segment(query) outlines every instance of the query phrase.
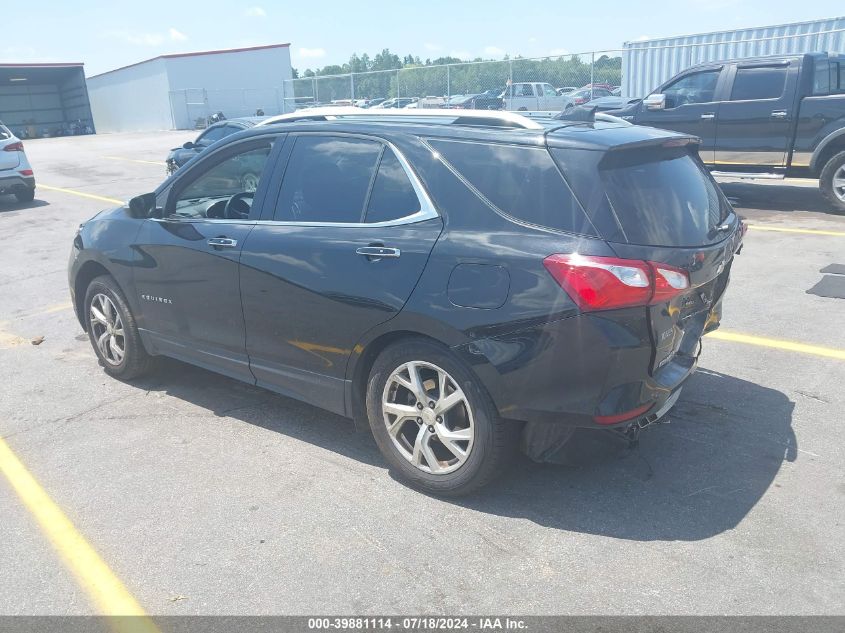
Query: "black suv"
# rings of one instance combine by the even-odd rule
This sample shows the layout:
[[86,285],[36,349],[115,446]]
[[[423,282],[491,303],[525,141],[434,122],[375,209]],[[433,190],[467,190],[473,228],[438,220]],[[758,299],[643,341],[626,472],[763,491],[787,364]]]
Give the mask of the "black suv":
[[[699,159],[695,137],[608,121],[533,120],[510,113],[413,114],[398,118],[366,112],[359,116],[275,124],[239,133],[218,142],[153,192],[85,222],[74,239],[69,266],[70,289],[78,318],[107,374],[127,380],[149,369],[153,355],[171,356],[359,420],[367,419],[384,457],[399,474],[422,489],[441,494],[463,494],[491,480],[521,439],[536,456],[576,427],[629,429],[658,419],[675,403],[683,383],[694,372],[702,334],[717,327],[732,260],[741,245],[743,226]],[[253,170],[261,162],[257,190],[244,190],[237,168]]]

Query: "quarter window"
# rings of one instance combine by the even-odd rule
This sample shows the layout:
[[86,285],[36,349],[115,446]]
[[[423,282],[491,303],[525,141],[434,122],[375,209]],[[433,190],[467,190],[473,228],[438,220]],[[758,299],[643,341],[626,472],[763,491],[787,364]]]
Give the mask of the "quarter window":
[[731,96],[731,101],[748,100],[772,99],[781,97],[784,91],[787,73],[787,66],[769,66],[765,67],[739,68],[737,69]]
[[383,147],[380,143],[374,141],[323,136],[300,136],[295,142],[284,177],[275,212],[274,219],[281,221],[351,223],[361,222],[367,197]]
[[571,233],[595,235],[595,230],[564,180],[560,172],[546,149],[520,146],[438,140],[432,139],[428,142],[440,152],[444,159],[489,201],[499,212],[527,223]]
[[673,108],[683,105],[712,102],[714,100],[715,90],[720,70],[714,70],[696,73],[683,77],[664,89],[663,92],[666,96],[666,108]]

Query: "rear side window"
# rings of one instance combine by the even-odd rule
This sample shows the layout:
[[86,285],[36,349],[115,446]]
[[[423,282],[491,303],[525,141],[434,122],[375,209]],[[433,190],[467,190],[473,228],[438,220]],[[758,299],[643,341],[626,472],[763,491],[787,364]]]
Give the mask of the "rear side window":
[[407,175],[398,159],[391,149],[386,148],[381,160],[373,187],[366,214],[365,221],[371,223],[388,221],[406,217],[414,214],[420,211],[420,204],[415,191]]
[[570,233],[597,235],[595,230],[546,149],[529,147],[432,139],[428,141],[456,171],[480,193],[500,213],[530,224]]
[[770,99],[778,98],[783,95],[787,74],[787,66],[770,66],[766,67],[740,68],[737,69],[731,96],[731,101]]
[[382,144],[374,141],[326,136],[302,136],[296,139],[284,176],[274,218],[280,221],[350,223],[361,222],[364,212],[364,206],[382,149]]
[[601,161],[599,170],[606,194],[627,243],[646,245],[688,247],[702,246],[719,241],[722,235],[714,229],[728,217],[729,207],[704,167],[684,148],[625,151],[609,154]]

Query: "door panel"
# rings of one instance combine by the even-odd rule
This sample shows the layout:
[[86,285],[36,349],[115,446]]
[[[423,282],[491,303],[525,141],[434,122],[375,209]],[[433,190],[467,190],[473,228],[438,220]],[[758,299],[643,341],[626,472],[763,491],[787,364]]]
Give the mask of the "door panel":
[[157,352],[179,358],[254,383],[246,355],[244,325],[240,294],[239,258],[245,241],[255,225],[267,191],[273,164],[282,146],[280,135],[269,135],[222,147],[205,156],[178,176],[172,185],[160,194],[164,218],[144,221],[135,248],[141,253],[141,264],[134,269],[134,283],[142,307],[139,321],[145,341]]
[[798,77],[797,61],[786,64],[770,65],[740,66],[732,70],[733,81],[730,99],[721,104],[718,113],[715,163],[739,170],[747,170],[748,166],[784,167],[793,129],[794,113],[793,109]]
[[[142,327],[157,351],[208,367],[238,378],[252,381],[245,349],[244,329],[240,298],[238,263],[241,248],[254,223],[224,223],[217,221],[164,220],[146,220],[139,234],[137,247],[146,266],[135,269],[135,285],[143,311]],[[235,245],[222,247],[209,245],[208,240],[222,237],[235,241]]]
[[[343,413],[343,385],[348,357],[365,332],[396,315],[406,302],[424,268],[431,250],[442,229],[442,220],[435,218],[413,224],[393,227],[367,227],[296,226],[276,224],[259,224],[248,239],[241,258],[241,291],[247,336],[246,345],[253,373],[259,384]],[[371,257],[356,251],[370,246],[397,249],[399,257]]]

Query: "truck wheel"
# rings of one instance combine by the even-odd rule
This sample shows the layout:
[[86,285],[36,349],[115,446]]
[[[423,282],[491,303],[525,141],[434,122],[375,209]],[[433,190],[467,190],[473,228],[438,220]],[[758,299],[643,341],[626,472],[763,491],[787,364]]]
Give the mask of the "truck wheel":
[[840,212],[845,212],[845,150],[833,156],[825,165],[820,174],[819,185],[824,196],[833,204],[835,209]]

